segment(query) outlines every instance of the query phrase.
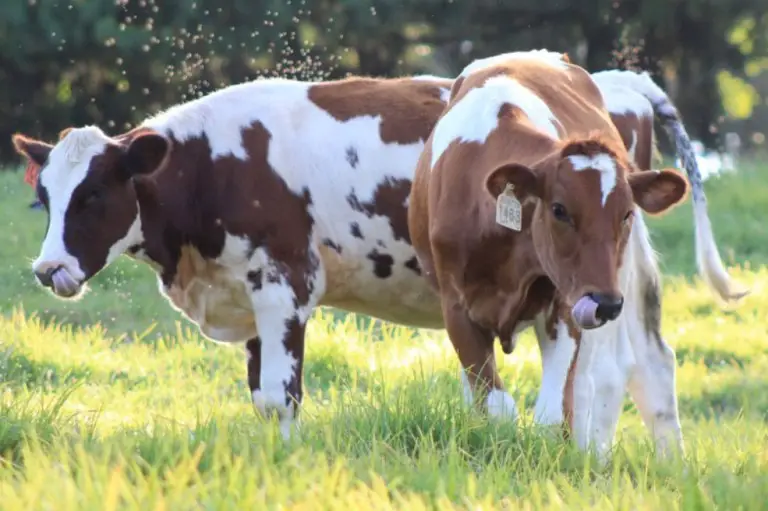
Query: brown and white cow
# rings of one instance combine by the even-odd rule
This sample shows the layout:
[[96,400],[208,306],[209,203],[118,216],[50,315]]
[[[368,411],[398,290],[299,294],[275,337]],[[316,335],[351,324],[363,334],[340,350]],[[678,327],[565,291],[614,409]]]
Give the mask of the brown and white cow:
[[[411,238],[427,280],[439,292],[446,327],[472,387],[480,391],[491,414],[515,414],[515,403],[505,391],[496,369],[493,346],[495,336],[508,345],[517,331],[542,317],[560,319],[566,336],[575,337],[579,334],[568,330],[598,328],[620,316],[624,291],[619,275],[637,206],[656,215],[684,200],[688,184],[675,171],[641,171],[635,168],[604,105],[600,90],[586,71],[555,55],[519,55],[469,67],[453,85],[450,102],[427,142],[416,169],[408,214]],[[578,362],[588,372],[591,362]]]
[[19,135],[13,137],[16,149],[41,168],[36,190],[50,216],[47,231],[33,269],[39,281],[60,297],[77,297],[88,280],[124,252],[155,267],[163,294],[210,339],[221,342],[247,342],[248,378],[255,406],[264,416],[278,416],[283,434],[287,434],[301,400],[305,326],[315,306],[324,305],[367,314],[396,323],[442,329],[439,302],[421,275],[409,239],[406,217],[407,200],[414,168],[424,142],[445,104],[451,82],[426,79],[392,79],[352,78],[335,82],[313,83],[279,79],[263,80],[232,86],[158,114],[130,132],[112,138],[95,126],[66,130],[54,146]]
[[[18,135],[14,140],[17,149],[43,170],[36,187],[49,212],[49,225],[40,255],[34,264],[40,280],[60,296],[77,295],[86,281],[124,252],[157,268],[162,290],[176,308],[197,324],[207,337],[221,341],[246,341],[249,383],[258,411],[281,416],[285,433],[300,399],[304,325],[314,305],[328,305],[418,327],[443,328],[438,297],[422,280],[407,230],[406,207],[415,165],[425,141],[442,111],[453,80],[428,77],[395,80],[353,79],[323,83],[266,80],[230,87],[196,101],[177,106],[128,133],[113,138],[92,127],[65,131],[56,147]],[[536,323],[544,368],[535,417],[546,423],[562,421],[564,378],[575,347],[564,340],[552,342],[557,323],[541,329]],[[675,397],[673,384],[655,395]]]

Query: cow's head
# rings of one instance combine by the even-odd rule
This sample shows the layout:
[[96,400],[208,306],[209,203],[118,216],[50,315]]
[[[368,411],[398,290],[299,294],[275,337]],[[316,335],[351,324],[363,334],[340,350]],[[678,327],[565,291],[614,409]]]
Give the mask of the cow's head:
[[519,201],[534,200],[536,205],[531,222],[532,239],[541,267],[572,308],[574,318],[582,328],[596,328],[619,316],[624,299],[619,288],[618,272],[631,229],[635,206],[651,214],[662,213],[682,201],[687,193],[687,181],[674,170],[637,171],[622,153],[611,149],[611,145],[592,138],[587,140],[565,143],[560,149],[531,167],[515,163],[500,166],[490,173],[486,183],[488,191],[495,197],[504,192],[507,183],[514,185],[514,192]]
[[71,298],[79,295],[86,281],[114,260],[130,246],[142,242],[141,225],[135,186],[132,178],[149,173],[161,167],[167,159],[170,143],[164,136],[152,131],[137,131],[129,137],[114,139],[108,137],[97,127],[84,127],[62,131],[58,144],[52,145],[17,134],[13,138],[14,146],[19,153],[27,157],[29,164],[41,167],[36,189],[38,196],[48,213],[48,225],[39,255],[33,263],[33,270],[40,283],[62,298]]

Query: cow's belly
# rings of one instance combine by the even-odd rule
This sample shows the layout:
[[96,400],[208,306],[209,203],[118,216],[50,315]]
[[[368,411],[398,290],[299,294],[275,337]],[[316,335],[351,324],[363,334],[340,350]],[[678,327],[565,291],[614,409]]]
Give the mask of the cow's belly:
[[218,274],[213,278],[194,278],[183,288],[176,284],[162,290],[173,306],[198,326],[201,333],[212,340],[220,342],[239,342],[255,337],[257,333],[254,314],[249,296],[243,283],[233,278],[228,278]]
[[395,258],[389,272],[381,271],[377,275],[374,262],[365,256],[350,257],[350,251],[344,252],[345,257],[341,257],[334,251],[325,247],[320,248],[326,275],[326,292],[320,304],[356,313],[364,314],[394,323],[419,328],[427,328],[440,329],[444,328],[441,311],[439,297],[429,286],[425,279],[403,263],[415,254],[401,254],[389,252]]

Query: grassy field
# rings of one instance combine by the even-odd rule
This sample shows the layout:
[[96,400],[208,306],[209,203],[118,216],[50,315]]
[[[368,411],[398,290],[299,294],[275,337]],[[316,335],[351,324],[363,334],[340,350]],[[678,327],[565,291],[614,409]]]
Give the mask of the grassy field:
[[612,461],[603,468],[551,435],[529,425],[540,376],[540,358],[533,338],[528,332],[513,355],[501,358],[503,376],[523,409],[521,424],[493,423],[471,413],[462,405],[457,362],[444,332],[411,330],[329,311],[318,312],[309,330],[306,376],[307,398],[300,441],[281,443],[274,427],[259,422],[250,405],[242,350],[206,342],[160,298],[152,272],[124,259],[97,277],[82,302],[58,302],[35,285],[28,265],[38,252],[46,214],[26,208],[32,197],[18,173],[0,173],[0,189],[6,226],[0,233],[0,305],[0,510],[231,509],[588,509],[768,509],[768,297],[764,290],[768,282],[768,222],[768,173],[746,168],[742,173],[707,183],[714,228],[726,259],[748,263],[732,272],[754,291],[737,309],[722,310],[693,274],[691,203],[651,224],[666,275],[663,334],[677,352],[679,398],[687,450],[686,460],[656,463],[647,435],[631,402],[627,400]]

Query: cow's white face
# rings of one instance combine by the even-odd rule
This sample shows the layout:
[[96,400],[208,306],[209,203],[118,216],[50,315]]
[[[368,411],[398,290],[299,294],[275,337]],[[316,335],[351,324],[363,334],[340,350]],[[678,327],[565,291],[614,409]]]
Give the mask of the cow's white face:
[[[18,151],[26,155],[32,163],[41,167],[37,188],[38,196],[48,212],[48,225],[40,252],[32,266],[39,282],[61,298],[71,298],[80,295],[86,281],[112,262],[131,245],[141,242],[141,228],[135,188],[131,178],[145,161],[135,155],[147,144],[123,144],[106,136],[102,131],[94,126],[68,130],[54,147],[22,136],[13,137]],[[139,137],[132,141],[148,138],[165,142],[164,138],[156,134],[149,137]],[[160,159],[164,158],[168,145],[164,142]]]

